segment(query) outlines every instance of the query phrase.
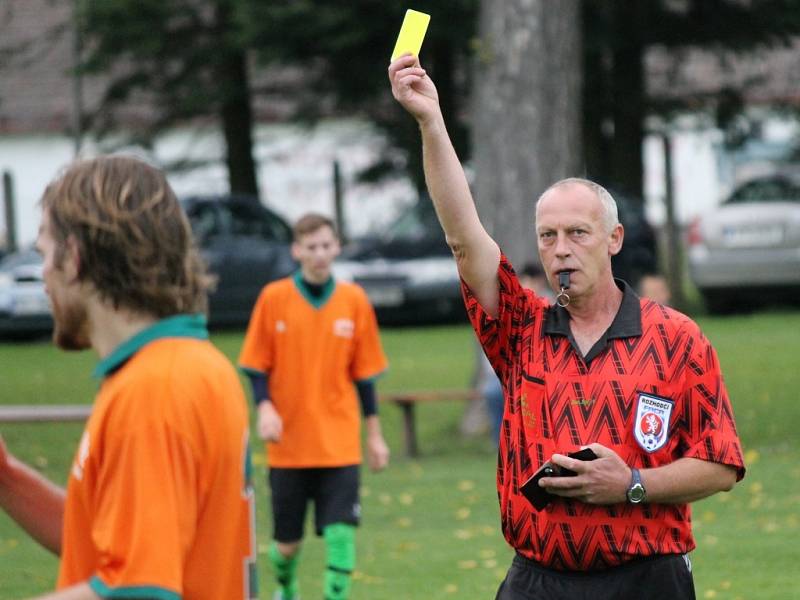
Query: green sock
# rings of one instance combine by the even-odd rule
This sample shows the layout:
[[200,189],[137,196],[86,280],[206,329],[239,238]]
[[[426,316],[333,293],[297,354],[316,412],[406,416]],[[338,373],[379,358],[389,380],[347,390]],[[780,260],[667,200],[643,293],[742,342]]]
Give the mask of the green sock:
[[346,600],[349,596],[351,584],[351,577],[355,564],[355,527],[347,524],[337,523],[324,528],[323,535],[327,550],[327,564],[324,582],[324,600]]
[[298,596],[298,582],[296,576],[296,571],[299,552],[293,556],[288,558],[281,554],[277,547],[277,543],[273,541],[269,550],[269,559],[273,566],[277,580],[279,584],[282,596],[284,600],[292,600]]

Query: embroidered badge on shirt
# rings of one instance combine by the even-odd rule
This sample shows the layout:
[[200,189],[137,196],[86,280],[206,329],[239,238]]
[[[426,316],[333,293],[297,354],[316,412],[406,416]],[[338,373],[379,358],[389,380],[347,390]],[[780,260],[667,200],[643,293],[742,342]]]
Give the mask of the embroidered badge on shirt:
[[638,398],[637,409],[634,425],[634,434],[637,441],[644,450],[651,453],[663,447],[668,438],[669,422],[674,403],[670,400],[646,394],[640,393]]
[[334,335],[341,337],[349,338],[353,337],[354,333],[355,326],[353,321],[345,318],[336,319],[333,324],[333,331]]
[[275,328],[276,326],[276,332],[281,333],[285,332],[287,328],[286,323],[282,320],[277,320],[276,323]]

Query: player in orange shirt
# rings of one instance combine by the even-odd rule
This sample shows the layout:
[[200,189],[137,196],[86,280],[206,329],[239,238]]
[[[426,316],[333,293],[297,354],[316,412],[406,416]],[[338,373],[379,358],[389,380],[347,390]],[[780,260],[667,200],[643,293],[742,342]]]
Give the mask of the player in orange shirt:
[[54,317],[54,342],[64,350],[94,349],[101,359],[95,371],[101,385],[72,466],[65,492],[10,455],[0,439],[0,506],[38,541],[62,558],[56,592],[46,598],[66,600],[95,600],[99,598],[130,598],[204,600],[256,598],[252,493],[249,481],[248,419],[246,401],[234,367],[209,343],[204,316],[208,278],[192,242],[190,226],[163,174],[138,160],[124,157],[105,157],[73,164],[47,188],[42,199],[43,213],[37,245],[43,256],[43,274]]
[[324,589],[326,600],[348,598],[351,574],[355,563],[355,528],[359,521],[359,466],[361,462],[359,400],[366,424],[368,464],[375,472],[387,466],[389,454],[378,420],[373,379],[386,368],[387,362],[380,343],[375,315],[364,291],[356,285],[333,280],[330,267],[341,248],[331,219],[310,213],[299,220],[294,228],[293,254],[301,268],[295,275],[265,286],[255,306],[238,363],[250,377],[257,406],[259,435],[266,440],[275,538],[269,553],[280,587],[274,598],[281,600],[294,600],[298,595],[295,573],[308,500],[314,500],[316,532],[324,537],[328,555]]

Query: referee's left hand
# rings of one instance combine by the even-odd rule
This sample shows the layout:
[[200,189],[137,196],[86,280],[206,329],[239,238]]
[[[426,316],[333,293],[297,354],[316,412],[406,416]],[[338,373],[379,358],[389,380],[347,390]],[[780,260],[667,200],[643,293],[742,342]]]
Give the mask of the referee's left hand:
[[552,494],[578,500],[591,504],[612,504],[626,501],[626,492],[630,483],[631,471],[627,464],[612,450],[598,443],[594,443],[588,446],[599,458],[591,461],[583,461],[560,454],[553,454],[549,461],[576,472],[576,477],[547,477],[540,480],[538,484]]

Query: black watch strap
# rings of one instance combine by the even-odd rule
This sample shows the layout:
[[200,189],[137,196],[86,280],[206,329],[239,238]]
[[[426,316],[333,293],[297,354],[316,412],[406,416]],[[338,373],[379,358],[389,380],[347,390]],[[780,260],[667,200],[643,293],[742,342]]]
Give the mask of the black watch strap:
[[646,491],[642,482],[640,473],[637,468],[631,468],[631,481],[626,494],[628,502],[632,504],[638,504],[644,502],[646,498]]

